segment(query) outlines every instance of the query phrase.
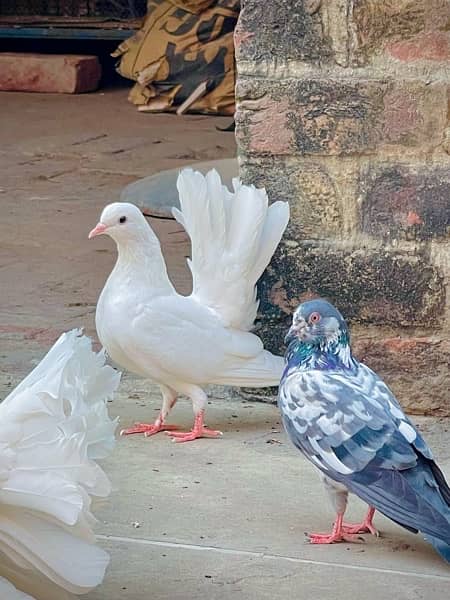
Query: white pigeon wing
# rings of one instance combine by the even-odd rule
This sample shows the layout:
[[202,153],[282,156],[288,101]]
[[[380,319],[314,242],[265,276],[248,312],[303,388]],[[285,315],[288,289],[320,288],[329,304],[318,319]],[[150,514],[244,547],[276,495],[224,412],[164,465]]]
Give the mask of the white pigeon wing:
[[264,387],[268,385],[278,385],[284,363],[284,359],[272,355],[263,349],[262,341],[252,333],[223,327],[220,317],[216,313],[200,303],[193,297],[174,296],[154,299],[132,319],[122,337],[122,348],[132,362],[136,372],[149,375],[156,381],[181,382],[196,384],[201,383],[214,383],[222,385],[245,385],[255,387]]
[[256,284],[270,260],[280,241],[289,219],[289,203],[277,201],[269,207],[266,190],[240,184],[235,180],[233,193],[222,185],[219,174],[213,169],[205,176],[190,169],[184,169],[178,177],[177,186],[179,192],[181,211],[173,208],[173,215],[186,230],[191,240],[192,257],[189,263],[193,279],[193,295],[198,301],[214,310],[221,318],[225,326],[242,330],[250,330],[255,320],[258,306],[256,295]]

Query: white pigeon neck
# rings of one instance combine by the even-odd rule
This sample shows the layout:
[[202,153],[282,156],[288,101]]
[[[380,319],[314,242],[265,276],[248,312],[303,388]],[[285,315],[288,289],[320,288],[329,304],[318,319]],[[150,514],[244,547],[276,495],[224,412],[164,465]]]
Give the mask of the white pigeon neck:
[[118,256],[116,264],[111,275],[120,280],[132,289],[137,289],[143,286],[147,288],[151,288],[153,292],[159,291],[164,292],[173,291],[173,287],[168,276],[166,266],[161,250],[159,240],[154,236],[153,232],[148,232],[152,234],[139,239],[135,238],[123,241],[117,244]]

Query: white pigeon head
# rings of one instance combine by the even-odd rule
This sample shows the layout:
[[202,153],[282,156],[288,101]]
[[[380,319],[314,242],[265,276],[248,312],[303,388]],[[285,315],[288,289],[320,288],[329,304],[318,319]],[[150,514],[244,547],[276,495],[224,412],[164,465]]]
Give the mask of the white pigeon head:
[[96,236],[105,234],[110,236],[118,244],[128,242],[133,239],[137,240],[148,237],[149,233],[149,227],[142,213],[135,205],[128,203],[117,202],[108,205],[103,209],[100,220],[94,229],[91,230],[88,237],[91,239]]

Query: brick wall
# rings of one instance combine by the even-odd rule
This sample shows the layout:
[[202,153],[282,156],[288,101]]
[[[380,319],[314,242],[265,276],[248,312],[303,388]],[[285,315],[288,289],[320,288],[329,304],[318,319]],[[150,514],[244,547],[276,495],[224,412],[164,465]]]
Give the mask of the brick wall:
[[236,126],[241,174],[244,181],[266,186],[272,200],[289,200],[293,217],[283,244],[260,285],[261,307],[260,333],[272,351],[282,351],[282,338],[292,312],[300,301],[319,293],[335,302],[351,323],[356,354],[386,378],[407,410],[450,415],[449,373],[450,353],[450,103],[450,2],[445,0],[290,0],[244,0],[235,38],[238,69]]

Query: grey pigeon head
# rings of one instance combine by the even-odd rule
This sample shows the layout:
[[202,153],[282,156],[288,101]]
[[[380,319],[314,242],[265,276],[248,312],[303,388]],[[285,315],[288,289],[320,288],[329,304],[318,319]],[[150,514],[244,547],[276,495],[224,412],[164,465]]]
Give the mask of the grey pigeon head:
[[295,338],[308,343],[316,343],[320,345],[324,343],[337,341],[342,335],[347,341],[348,337],[348,327],[341,313],[330,303],[323,299],[315,299],[300,304],[294,313],[292,325],[287,335],[285,340],[287,344]]

